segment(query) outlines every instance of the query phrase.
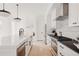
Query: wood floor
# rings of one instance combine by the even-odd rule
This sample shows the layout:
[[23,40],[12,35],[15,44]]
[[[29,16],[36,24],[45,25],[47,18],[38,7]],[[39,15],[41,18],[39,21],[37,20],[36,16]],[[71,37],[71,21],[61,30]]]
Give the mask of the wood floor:
[[52,56],[51,52],[50,51],[50,46],[49,45],[45,45],[44,42],[42,42],[36,41],[38,42],[34,42],[31,50],[29,54],[29,56]]

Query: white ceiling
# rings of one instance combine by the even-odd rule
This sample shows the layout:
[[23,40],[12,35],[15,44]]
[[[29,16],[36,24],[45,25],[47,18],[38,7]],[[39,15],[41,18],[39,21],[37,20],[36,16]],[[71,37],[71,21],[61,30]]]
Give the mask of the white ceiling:
[[[25,18],[28,16],[30,17],[31,16],[36,15],[34,16],[40,15],[44,15],[46,12],[48,8],[51,4],[52,3],[20,3],[19,6],[20,4],[19,9],[19,16]],[[16,3],[6,3],[5,5],[5,9],[11,12],[12,16],[12,17],[16,17]],[[2,9],[2,4],[0,2],[0,9]]]

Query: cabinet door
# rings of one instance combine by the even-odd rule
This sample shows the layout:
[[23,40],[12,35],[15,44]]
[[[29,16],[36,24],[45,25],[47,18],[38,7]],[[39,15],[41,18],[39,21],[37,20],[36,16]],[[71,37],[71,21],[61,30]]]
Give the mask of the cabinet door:
[[25,56],[25,43],[24,43],[18,48],[17,49],[17,56]]
[[58,43],[58,55],[61,56],[59,55],[64,56],[79,56],[79,54],[74,51],[66,46],[60,43]]
[[58,56],[64,56],[63,48],[64,48],[62,44],[58,42]]
[[77,15],[78,13],[77,18],[77,22],[79,26],[79,3],[77,3]]
[[75,4],[71,3],[69,5],[69,26],[79,26],[78,19],[78,4],[73,3]]
[[64,47],[63,52],[64,50],[64,55],[67,56],[79,56],[79,54],[77,53],[73,50],[67,47],[68,46],[62,46]]

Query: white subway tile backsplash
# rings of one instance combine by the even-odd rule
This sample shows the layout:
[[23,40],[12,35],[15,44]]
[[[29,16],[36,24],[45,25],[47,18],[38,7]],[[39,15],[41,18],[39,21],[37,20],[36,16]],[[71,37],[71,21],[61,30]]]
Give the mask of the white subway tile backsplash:
[[63,20],[63,25],[65,25],[61,28],[58,28],[57,31],[60,32],[61,31],[63,35],[64,36],[69,37],[75,39],[78,37],[79,37],[79,26],[75,26],[71,27],[68,26],[68,20]]

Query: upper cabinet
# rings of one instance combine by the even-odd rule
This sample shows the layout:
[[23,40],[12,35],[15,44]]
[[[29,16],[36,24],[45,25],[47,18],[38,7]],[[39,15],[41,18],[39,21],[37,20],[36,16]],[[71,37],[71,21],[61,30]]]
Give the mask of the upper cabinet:
[[68,3],[61,3],[56,9],[56,14],[57,18],[64,16],[68,16],[68,8],[69,10],[68,6],[69,7]]
[[69,26],[79,26],[79,4],[77,3],[70,3],[69,6]]
[[63,16],[68,16],[69,14],[69,4],[67,3],[63,3]]
[[57,19],[59,16],[63,16],[63,11],[62,13],[63,9],[63,4],[59,4],[57,8],[56,9],[56,15]]

